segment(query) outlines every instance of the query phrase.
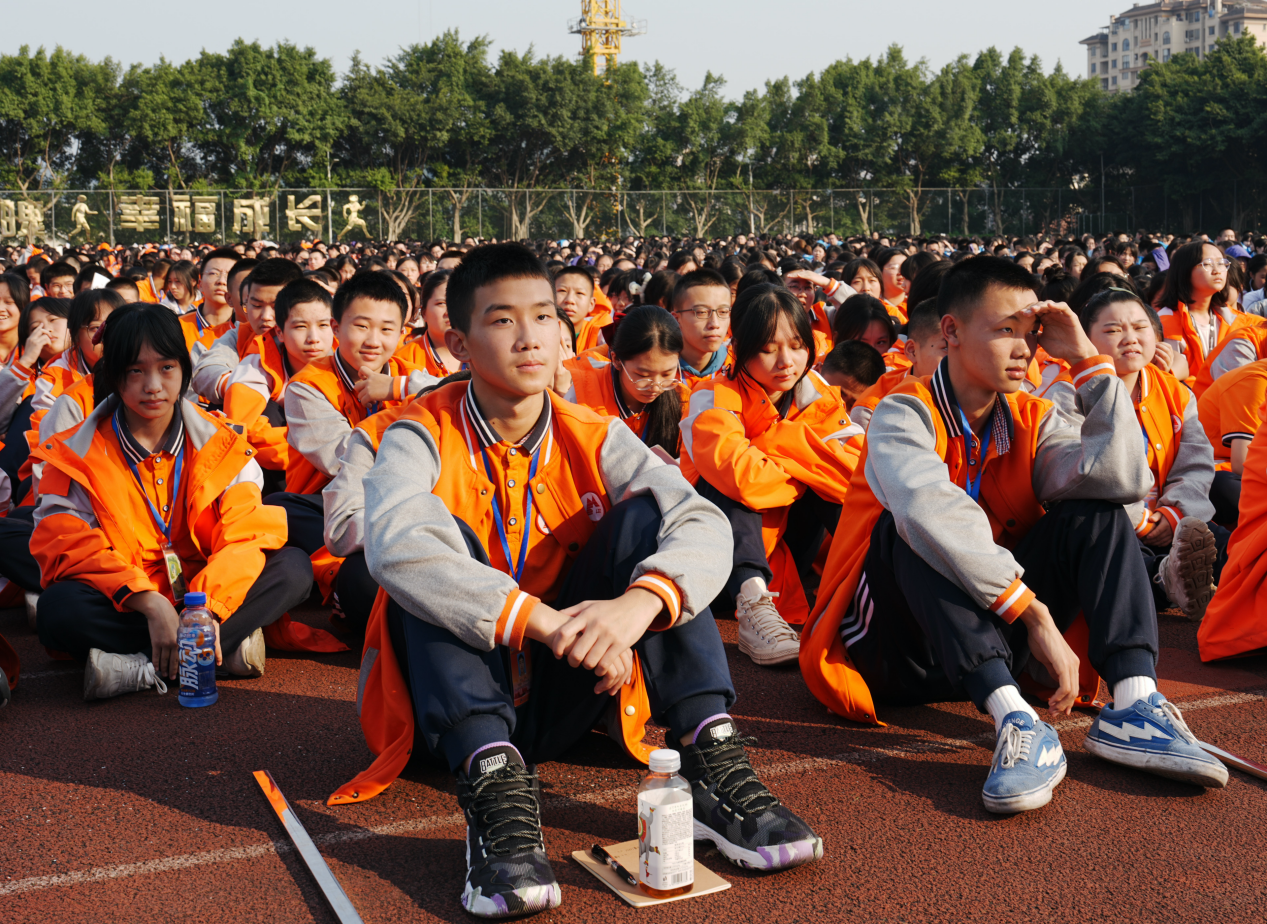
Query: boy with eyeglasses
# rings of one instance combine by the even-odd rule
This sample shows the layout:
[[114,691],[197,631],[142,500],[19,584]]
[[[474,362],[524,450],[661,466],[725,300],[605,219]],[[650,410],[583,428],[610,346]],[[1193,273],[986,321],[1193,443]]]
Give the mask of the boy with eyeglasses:
[[679,362],[683,382],[691,389],[699,381],[710,378],[725,365],[727,354],[725,347],[729,331],[731,310],[731,291],[723,276],[713,269],[699,269],[683,275],[675,287],[672,304],[674,314],[682,331],[683,347]]

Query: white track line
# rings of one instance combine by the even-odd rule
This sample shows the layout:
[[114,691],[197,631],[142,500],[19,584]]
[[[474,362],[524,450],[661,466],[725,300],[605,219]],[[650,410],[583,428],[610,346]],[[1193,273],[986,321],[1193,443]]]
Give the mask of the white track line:
[[[100,867],[69,873],[26,878],[0,885],[0,896],[155,874],[207,865],[246,860],[292,852],[293,848],[287,841],[273,841],[268,843],[189,854],[134,863]],[[936,739],[895,748],[868,748],[827,757],[796,760],[760,767],[762,777],[774,777],[831,767],[843,763],[864,763],[921,753],[942,752],[975,748],[994,739],[994,731],[960,739]],[[361,841],[378,836],[397,836],[462,825],[464,817],[460,812],[324,834],[313,839],[319,846]],[[637,787],[627,786],[565,797],[545,794],[544,807],[551,808],[580,804],[602,805],[632,799]],[[1267,689],[1240,693],[1233,693],[1180,703],[1185,712],[1264,701]],[[1082,729],[1091,726],[1092,716],[1058,722],[1057,731]]]

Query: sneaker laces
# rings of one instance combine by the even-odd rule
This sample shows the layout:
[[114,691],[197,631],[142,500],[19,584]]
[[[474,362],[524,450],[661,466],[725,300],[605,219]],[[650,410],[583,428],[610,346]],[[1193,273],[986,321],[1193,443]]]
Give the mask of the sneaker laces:
[[532,774],[525,768],[516,764],[510,764],[482,774],[470,782],[471,811],[483,833],[488,854],[503,855],[544,847],[539,820],[539,804],[531,784]]
[[799,641],[799,637],[779,614],[773,602],[779,595],[765,590],[754,598],[745,598],[745,609],[753,628],[761,638],[768,641],[777,642],[785,640]]
[[742,737],[737,734],[705,747],[698,747],[705,769],[705,778],[714,785],[716,791],[742,810],[746,814],[757,814],[779,806],[780,802],[761,782],[750,762],[746,748],[758,743],[755,737]]
[[1198,745],[1199,741],[1186,724],[1177,706],[1167,700],[1159,706],[1148,703],[1149,707],[1162,715],[1177,732],[1184,741],[1189,744]]
[[1001,767],[1005,769],[1012,769],[1019,760],[1029,760],[1035,730],[1023,730],[1015,724],[1007,723],[1000,736],[999,747],[1002,751]]
[[167,693],[168,688],[157,672],[152,662],[147,660],[139,666],[137,681],[138,681],[138,690],[152,687],[156,687],[160,695]]

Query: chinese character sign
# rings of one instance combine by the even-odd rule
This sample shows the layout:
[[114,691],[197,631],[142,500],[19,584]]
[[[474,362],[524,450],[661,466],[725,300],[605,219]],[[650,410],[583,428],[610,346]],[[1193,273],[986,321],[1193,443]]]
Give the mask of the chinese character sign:
[[321,232],[320,220],[323,216],[322,197],[318,194],[313,194],[302,200],[297,207],[295,195],[288,195],[286,212],[287,224],[287,229],[292,232],[306,229],[317,234]]
[[216,231],[216,208],[218,201],[216,196],[173,195],[171,198],[173,214],[173,232],[182,233],[209,234]]
[[120,216],[120,228],[140,232],[155,230],[160,228],[159,209],[160,200],[158,196],[147,196],[138,194],[133,196],[120,197],[118,201],[118,209]]
[[269,206],[271,201],[264,198],[254,197],[249,199],[235,199],[233,206],[233,222],[232,231],[240,235],[258,238],[268,236],[270,224]]

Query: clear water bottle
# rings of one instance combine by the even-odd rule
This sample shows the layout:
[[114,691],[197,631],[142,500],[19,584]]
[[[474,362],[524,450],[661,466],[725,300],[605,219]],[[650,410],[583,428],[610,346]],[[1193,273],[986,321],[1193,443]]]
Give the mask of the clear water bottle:
[[206,594],[199,592],[191,592],[184,595],[185,608],[181,614],[178,635],[179,669],[180,686],[178,700],[182,706],[191,707],[209,706],[219,700],[215,677],[215,617],[206,607]]
[[649,771],[638,789],[639,859],[637,876],[640,890],[654,898],[665,898],[685,893],[692,888],[694,879],[693,836],[693,799],[689,782],[678,773],[681,765],[680,753],[669,748],[652,751],[649,761]]

